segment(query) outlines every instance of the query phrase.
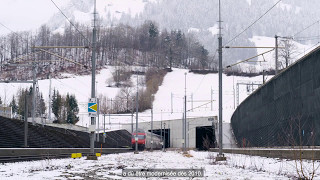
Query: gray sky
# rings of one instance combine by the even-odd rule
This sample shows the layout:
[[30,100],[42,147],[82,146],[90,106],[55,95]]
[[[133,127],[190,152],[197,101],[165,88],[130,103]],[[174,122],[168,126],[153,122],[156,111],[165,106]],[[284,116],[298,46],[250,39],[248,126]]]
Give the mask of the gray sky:
[[[14,31],[33,30],[37,29],[39,27],[43,24],[47,22],[52,15],[59,11],[53,4],[50,0],[0,0],[0,22],[6,26]],[[60,7],[68,3],[71,0],[54,0],[55,3]],[[0,36],[11,32],[0,25]]]

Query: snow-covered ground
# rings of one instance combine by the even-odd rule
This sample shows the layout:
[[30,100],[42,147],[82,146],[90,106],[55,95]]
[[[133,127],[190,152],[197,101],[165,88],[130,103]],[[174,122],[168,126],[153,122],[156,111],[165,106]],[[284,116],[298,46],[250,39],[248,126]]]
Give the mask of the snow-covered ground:
[[[129,153],[102,155],[97,161],[85,160],[87,158],[75,159],[58,159],[34,161],[30,162],[6,163],[0,165],[0,176],[2,180],[11,179],[28,179],[32,180],[43,179],[128,179],[138,179],[136,178],[122,178],[122,169],[197,169],[204,168],[204,177],[194,179],[292,179],[298,177],[297,169],[300,169],[300,163],[296,169],[296,162],[292,160],[276,159],[262,157],[233,154],[226,154],[227,161],[223,162],[213,162],[217,153],[191,151],[188,153],[192,156],[186,156],[178,151],[171,151],[163,152],[159,151],[149,152],[145,151],[138,154]],[[303,161],[303,166],[304,172],[309,178],[313,165],[316,170],[315,179],[320,179],[319,167],[320,162]],[[187,178],[170,178],[173,179],[189,179]]]

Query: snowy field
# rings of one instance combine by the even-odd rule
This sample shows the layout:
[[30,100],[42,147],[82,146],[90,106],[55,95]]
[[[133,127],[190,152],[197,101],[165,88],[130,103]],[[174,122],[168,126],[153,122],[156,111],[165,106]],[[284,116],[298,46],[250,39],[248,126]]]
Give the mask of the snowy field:
[[[138,179],[136,178],[126,178],[122,177],[122,169],[132,169],[136,168],[145,169],[197,169],[204,168],[204,177],[194,179],[296,179],[298,176],[297,169],[300,169],[300,163],[296,169],[296,162],[292,160],[276,159],[253,156],[234,154],[226,154],[227,158],[227,162],[214,162],[215,153],[190,151],[187,157],[178,151],[171,151],[163,152],[159,151],[149,152],[145,151],[138,154],[128,153],[104,155],[96,161],[84,160],[87,158],[75,159],[57,159],[26,162],[0,164],[0,176],[2,180],[9,179],[28,179],[32,180],[55,179]],[[315,179],[320,179],[320,174],[319,169],[320,162],[313,163],[304,160],[303,165],[304,173],[309,177],[308,172],[311,172],[313,165],[316,169]],[[188,179],[190,178],[170,178],[168,179]]]

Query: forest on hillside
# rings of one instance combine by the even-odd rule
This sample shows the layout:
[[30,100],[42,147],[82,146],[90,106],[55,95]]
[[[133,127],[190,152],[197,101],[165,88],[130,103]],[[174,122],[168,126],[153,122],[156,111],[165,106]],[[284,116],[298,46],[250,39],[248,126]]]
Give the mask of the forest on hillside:
[[[97,69],[101,68],[106,65],[125,66],[141,66],[156,67],[162,69],[176,67],[194,69],[216,69],[216,64],[211,56],[210,58],[207,49],[191,34],[185,33],[180,30],[176,30],[168,31],[165,29],[160,30],[157,24],[151,21],[146,21],[142,26],[134,27],[122,24],[110,27],[101,27],[97,28],[97,42],[96,46],[97,54]],[[90,73],[91,66],[92,28],[88,26],[75,23],[75,29],[72,25],[67,25],[63,32],[51,31],[49,27],[45,25],[41,26],[36,33],[28,32],[19,32],[0,37],[0,71],[6,73],[1,73],[1,78],[7,80],[28,79],[32,78],[32,67],[20,65],[36,63],[37,75],[40,78],[47,78],[49,71],[54,77],[61,72],[65,72],[79,74],[86,74]],[[83,48],[38,48],[48,46],[80,46]],[[12,66],[12,64],[21,64],[17,66]]]

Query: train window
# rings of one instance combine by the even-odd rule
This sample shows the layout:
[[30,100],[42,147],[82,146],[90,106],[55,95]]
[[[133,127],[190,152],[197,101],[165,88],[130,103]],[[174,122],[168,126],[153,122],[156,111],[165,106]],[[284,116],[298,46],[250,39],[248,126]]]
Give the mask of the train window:
[[145,139],[145,135],[138,135],[138,138],[141,139]]
[[[145,139],[146,137],[146,135],[138,135],[138,139]],[[135,134],[131,137],[134,139],[136,135]]]

